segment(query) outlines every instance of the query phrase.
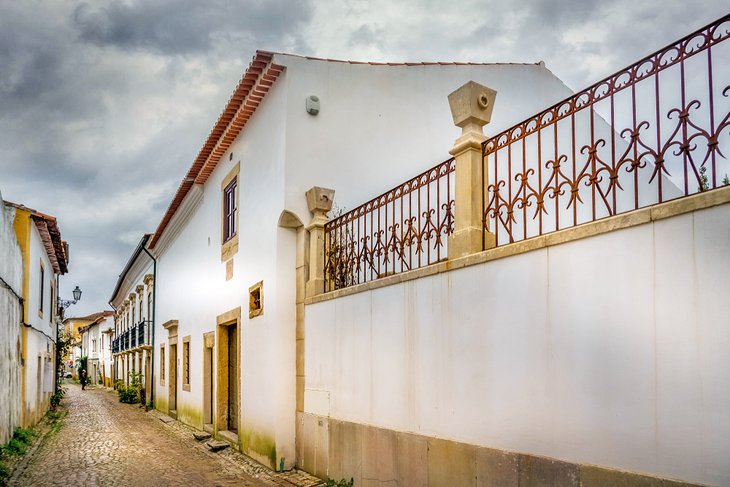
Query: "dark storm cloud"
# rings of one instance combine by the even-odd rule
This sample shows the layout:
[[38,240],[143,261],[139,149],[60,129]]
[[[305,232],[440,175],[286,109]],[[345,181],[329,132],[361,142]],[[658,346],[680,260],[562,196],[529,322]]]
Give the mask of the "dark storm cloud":
[[212,2],[184,1],[128,2],[97,1],[82,3],[70,1],[11,2],[0,0],[0,186],[3,196],[58,217],[63,237],[72,244],[70,273],[62,282],[62,294],[78,283],[85,291],[83,300],[73,312],[81,314],[104,307],[121,268],[143,233],[154,231],[182,177],[257,47],[286,51],[307,51],[307,45],[301,31],[311,15],[309,2],[290,1]]
[[268,43],[288,35],[309,19],[310,11],[309,2],[274,0],[251,2],[238,2],[216,1],[201,2],[197,0],[166,0],[154,2],[116,3],[107,4],[83,3],[74,10],[74,22],[82,40],[102,46],[113,46],[123,49],[139,49],[154,50],[166,54],[181,54],[202,52],[211,49],[221,36],[234,36],[238,33],[247,32],[260,41]]
[[573,88],[579,89],[727,12],[725,0],[650,1],[538,0],[528,2],[415,0],[319,0],[315,1],[281,0],[220,1],[174,0],[44,0],[22,1],[0,0],[0,189],[5,197],[58,216],[63,237],[71,243],[71,273],[62,280],[61,295],[67,297],[76,283],[84,289],[84,300],[72,311],[77,314],[93,313],[105,305],[121,269],[144,232],[154,231],[173,194],[256,49],[268,49],[323,57],[384,61],[455,60],[485,62],[535,62],[542,59],[553,72]]

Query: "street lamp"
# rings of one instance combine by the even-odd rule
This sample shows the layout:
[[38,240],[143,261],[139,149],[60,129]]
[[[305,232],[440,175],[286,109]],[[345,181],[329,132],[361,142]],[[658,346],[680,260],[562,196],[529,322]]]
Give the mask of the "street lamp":
[[77,303],[81,298],[82,290],[77,285],[72,292],[74,299],[72,300],[64,300],[59,297],[58,300],[58,305],[59,309],[64,310],[70,306]]

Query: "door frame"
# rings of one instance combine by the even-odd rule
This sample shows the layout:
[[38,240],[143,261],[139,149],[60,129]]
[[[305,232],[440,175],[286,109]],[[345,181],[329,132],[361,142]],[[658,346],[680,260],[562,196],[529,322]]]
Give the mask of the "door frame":
[[[168,382],[168,391],[167,414],[176,418],[176,414],[171,411],[177,411],[177,359],[178,327],[178,320],[170,320],[161,325],[168,331],[167,358],[168,373],[166,379]],[[175,346],[175,354],[173,357],[172,350]],[[175,407],[173,409],[173,397]]]
[[215,361],[216,357],[215,340],[216,331],[212,331],[203,334],[203,422],[204,428],[210,427],[211,431],[215,422],[216,413],[215,408],[216,399],[215,398]]
[[[228,327],[233,325],[237,326],[237,352],[238,356],[236,374],[237,387],[238,431],[241,430],[242,417],[241,384],[242,353],[241,349],[242,339],[241,316],[241,308],[240,306],[217,316],[215,337],[216,341],[214,349],[216,362],[215,388],[214,431],[217,435],[220,431],[228,431]],[[231,431],[229,435],[234,435]]]

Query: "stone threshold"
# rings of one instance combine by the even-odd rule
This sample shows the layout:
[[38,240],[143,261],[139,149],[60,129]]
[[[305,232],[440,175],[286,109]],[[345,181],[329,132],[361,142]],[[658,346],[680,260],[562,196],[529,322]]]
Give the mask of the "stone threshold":
[[383,277],[379,279],[314,296],[307,297],[303,303],[309,305],[409,281],[520,254],[640,225],[725,204],[730,203],[730,185],[639,209],[535,237],[452,260],[447,260],[417,269]]
[[219,430],[216,436],[220,440],[228,442],[235,450],[240,451],[239,437],[238,434],[228,430]]

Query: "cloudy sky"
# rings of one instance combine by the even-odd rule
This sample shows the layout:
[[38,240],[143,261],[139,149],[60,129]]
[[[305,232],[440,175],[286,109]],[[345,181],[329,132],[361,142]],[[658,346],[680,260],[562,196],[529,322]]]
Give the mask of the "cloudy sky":
[[61,297],[69,298],[75,284],[84,290],[83,300],[69,312],[78,315],[105,309],[118,275],[143,233],[154,231],[175,190],[257,48],[330,58],[379,61],[424,61],[535,62],[541,60],[572,89],[581,88],[727,13],[727,0],[502,1],[478,0],[319,0],[315,1],[257,0],[224,1],[174,0],[79,1],[75,0],[0,0],[0,190],[4,198],[58,216],[63,237],[71,244],[70,273],[62,279]]

